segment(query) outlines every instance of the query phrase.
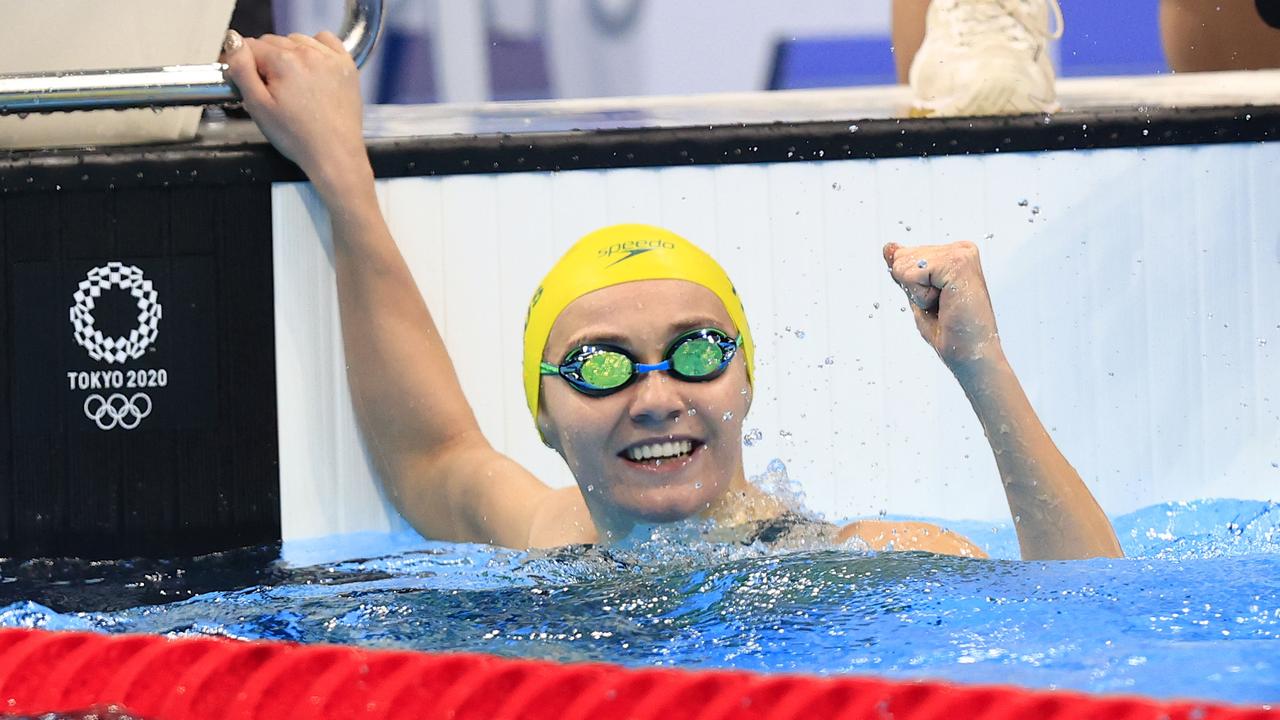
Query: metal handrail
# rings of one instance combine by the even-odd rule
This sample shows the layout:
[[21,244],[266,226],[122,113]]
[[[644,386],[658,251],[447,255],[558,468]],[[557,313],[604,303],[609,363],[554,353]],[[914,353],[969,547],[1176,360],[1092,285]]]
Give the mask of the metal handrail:
[[[145,68],[0,75],[0,115],[82,110],[215,104],[240,100],[239,92],[225,75],[227,65],[222,63]],[[382,24],[383,0],[347,0],[342,42],[359,68],[374,49]]]

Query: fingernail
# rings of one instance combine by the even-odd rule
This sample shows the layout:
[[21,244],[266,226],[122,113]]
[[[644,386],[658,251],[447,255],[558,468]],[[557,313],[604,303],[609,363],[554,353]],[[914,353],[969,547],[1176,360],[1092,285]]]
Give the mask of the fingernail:
[[223,44],[223,49],[225,53],[230,54],[235,52],[243,46],[243,37],[236,31],[230,28],[226,33]]

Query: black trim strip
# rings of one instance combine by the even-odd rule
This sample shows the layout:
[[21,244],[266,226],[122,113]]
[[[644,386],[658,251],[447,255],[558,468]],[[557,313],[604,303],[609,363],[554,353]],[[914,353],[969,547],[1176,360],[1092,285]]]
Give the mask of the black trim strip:
[[[1074,112],[1047,116],[927,119],[888,119],[501,134],[376,138],[367,141],[376,174],[380,178],[563,170],[908,157],[1268,141],[1280,138],[1280,105]],[[251,184],[304,179],[299,170],[276,153],[258,136],[245,141],[245,127],[236,128],[223,140],[216,134],[189,144],[104,149],[15,151],[0,154],[0,193],[57,190],[221,184]]]

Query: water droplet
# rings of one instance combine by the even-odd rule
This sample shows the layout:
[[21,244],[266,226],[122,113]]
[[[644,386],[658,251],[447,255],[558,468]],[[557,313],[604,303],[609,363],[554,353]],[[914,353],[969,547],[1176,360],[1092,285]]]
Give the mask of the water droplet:
[[873,309],[878,309],[880,308],[880,304],[877,302],[873,303]]
[[1266,346],[1268,341],[1264,338],[1258,338],[1257,343],[1259,347],[1264,347]]
[[1016,203],[1020,207],[1026,207],[1030,204],[1028,200],[1024,198],[1025,199],[1021,199]]
[[912,230],[911,226],[908,225],[904,227],[906,231],[909,232]]
[[695,489],[701,489],[703,485],[702,482],[698,481],[700,482],[695,482],[695,486],[694,484]]
[[824,365],[833,365],[834,363],[834,357],[832,356],[827,356],[824,360]]
[[804,339],[806,335],[805,331],[797,328],[794,332],[795,337],[799,339]]
[[984,236],[984,240],[990,240],[994,238],[994,233],[988,233]]
[[901,306],[899,309],[900,312],[905,312],[907,311],[907,307],[905,306]]
[[594,490],[594,486],[593,484],[589,484],[586,488],[588,492],[593,492]]
[[727,422],[733,419],[734,415],[732,411],[725,411],[722,416],[723,421]]
[[1148,136],[1149,134],[1149,130],[1147,129],[1143,129],[1142,131],[1142,135],[1144,136]]
[[850,124],[848,127],[849,132],[853,133],[858,131],[860,129],[858,125],[856,124]]
[[753,428],[743,435],[743,444],[747,446],[753,446],[762,440],[764,436],[762,431],[758,428]]
[[838,191],[841,189],[841,185],[837,182],[833,182],[831,186],[833,190],[837,190]]
[[693,416],[697,414],[697,412],[696,408],[689,408],[686,415]]
[[780,429],[778,435],[785,440],[789,440],[793,437],[791,432],[784,429]]
[[1033,206],[1031,209],[1031,213],[1034,215],[1039,215],[1041,210],[1039,206]]
[[927,267],[928,263],[926,259],[920,259],[917,264],[917,267],[923,269]]

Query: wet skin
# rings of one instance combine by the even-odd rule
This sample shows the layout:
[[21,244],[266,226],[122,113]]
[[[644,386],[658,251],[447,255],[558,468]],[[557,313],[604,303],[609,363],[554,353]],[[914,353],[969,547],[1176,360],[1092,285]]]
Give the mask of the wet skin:
[[[543,377],[539,426],[550,445],[564,458],[574,474],[594,522],[603,533],[624,533],[636,524],[670,522],[701,514],[741,514],[729,505],[759,492],[745,482],[740,441],[743,421],[751,396],[744,357],[740,351],[720,376],[707,382],[685,382],[660,371],[644,374],[623,390],[601,398],[584,395],[556,376]],[[736,337],[737,330],[720,300],[704,287],[682,280],[647,280],[605,288],[573,301],[559,316],[550,334],[545,359],[556,364],[572,349],[593,342],[607,342],[628,350],[641,363],[658,363],[675,337],[690,329],[714,327]],[[681,439],[693,442],[693,452],[674,459],[635,461],[626,456],[627,448]]]

